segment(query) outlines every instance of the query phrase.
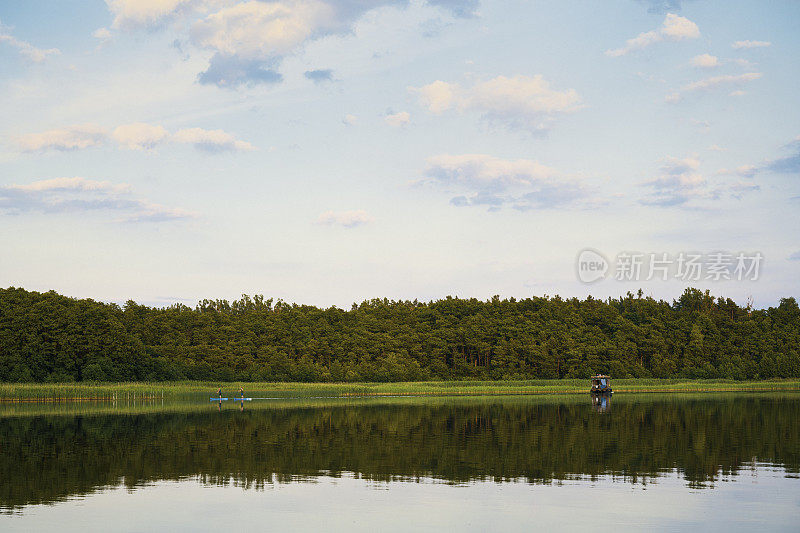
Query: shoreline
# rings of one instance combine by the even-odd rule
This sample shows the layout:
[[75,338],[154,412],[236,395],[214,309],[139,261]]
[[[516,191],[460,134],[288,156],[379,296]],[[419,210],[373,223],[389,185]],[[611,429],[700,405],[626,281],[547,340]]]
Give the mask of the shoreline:
[[[443,381],[375,383],[340,383],[228,382],[133,382],[111,383],[0,383],[0,402],[6,403],[29,402],[144,401],[211,394],[219,388],[236,391],[243,386],[249,396],[257,392],[292,397],[308,397],[321,394],[344,398],[401,396],[405,397],[521,395],[552,394],[589,394],[589,380],[562,380],[496,381]],[[800,391],[800,379],[745,381],[722,380],[648,379],[611,379],[614,393],[669,393]]]

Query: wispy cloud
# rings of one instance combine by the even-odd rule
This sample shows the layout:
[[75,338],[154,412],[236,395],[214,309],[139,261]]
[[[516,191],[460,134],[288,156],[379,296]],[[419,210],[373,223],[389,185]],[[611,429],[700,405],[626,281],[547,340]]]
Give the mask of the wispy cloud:
[[137,223],[141,222],[146,223],[155,223],[177,221],[195,218],[197,217],[197,213],[180,208],[173,208],[149,202],[141,201],[133,211],[129,214],[117,220],[120,222]]
[[400,112],[386,115],[384,118],[385,123],[393,127],[401,127],[406,125],[410,123],[410,114],[404,111]]
[[131,185],[101,180],[94,180],[80,177],[39,180],[28,184],[0,187],[0,214],[9,215],[31,213],[53,214],[58,213],[77,213],[94,211],[114,214],[116,222],[159,222],[192,218],[197,215],[181,208],[171,208],[133,197]]
[[[652,191],[639,202],[643,204],[665,207],[684,207],[695,205],[697,201],[706,200],[716,200],[726,197],[739,199],[746,193],[756,191],[760,189],[759,185],[748,179],[732,182],[728,179],[713,181],[709,180],[700,170],[701,162],[696,155],[683,158],[668,157],[661,161],[661,166],[656,177],[641,184]],[[753,166],[740,166],[735,171],[721,170],[717,174],[732,174],[746,178],[752,178],[756,172]]]
[[698,26],[693,22],[688,19],[669,12],[665,18],[661,28],[647,32],[641,33],[634,38],[627,40],[624,46],[620,48],[607,50],[605,54],[611,57],[617,57],[622,56],[634,51],[640,50],[658,42],[667,41],[677,41],[697,38],[701,35]]
[[112,36],[112,34],[108,28],[99,28],[92,33],[93,37],[103,42],[110,40]]
[[156,126],[144,123],[131,123],[133,124],[122,125],[116,128],[113,133],[113,138],[123,147],[134,150],[149,150],[154,148],[170,135],[168,131],[161,126]]
[[766,41],[744,40],[732,43],[732,48],[737,49],[743,49],[758,48],[767,47],[771,46],[771,42]]
[[714,68],[720,65],[719,59],[715,56],[708,54],[702,54],[692,58],[691,63],[693,67],[707,69]]
[[237,139],[231,134],[219,129],[209,130],[198,128],[190,128],[182,129],[172,134],[163,126],[138,122],[117,126],[111,134],[104,128],[95,124],[84,124],[20,136],[17,140],[18,148],[24,152],[37,152],[53,150],[64,151],[84,149],[101,145],[110,139],[116,142],[120,147],[132,150],[152,150],[166,142],[192,144],[195,148],[208,152],[237,151],[250,151],[255,149],[251,143]]
[[0,23],[0,43],[4,43],[18,50],[21,55],[32,62],[39,63],[43,62],[48,56],[61,54],[60,50],[56,48],[44,49],[38,48],[27,42],[19,40],[9,33],[9,29]]
[[569,89],[561,91],[552,89],[547,81],[540,75],[531,77],[519,75],[511,77],[501,76],[467,87],[438,80],[428,85],[418,88],[408,88],[412,92],[418,94],[420,103],[433,113],[439,114],[451,109],[463,111],[475,111],[481,113],[482,118],[492,123],[499,123],[510,129],[521,129],[536,133],[546,132],[558,116],[576,111],[582,107],[581,98],[575,90]]
[[352,210],[348,211],[327,211],[319,215],[317,220],[317,224],[334,226],[338,226],[346,228],[353,228],[374,222],[374,218],[364,210]]
[[769,161],[765,164],[765,168],[773,172],[789,174],[800,174],[800,135],[795,140],[784,146],[784,149],[792,152],[790,155]]
[[9,186],[8,189],[26,192],[59,192],[68,191],[91,192],[99,192],[119,194],[131,192],[130,186],[126,184],[114,184],[108,181],[93,180],[79,177],[73,177],[69,178],[55,178],[36,181],[26,185],[17,185]]
[[688,93],[700,91],[707,91],[720,86],[741,85],[761,78],[764,74],[757,72],[751,72],[737,75],[723,75],[706,78],[686,85],[665,97],[665,101],[670,102],[676,102],[680,100]]
[[484,154],[444,154],[428,158],[422,182],[456,194],[449,202],[456,207],[485,206],[493,211],[507,205],[520,210],[575,206],[588,197],[588,190],[580,181],[566,177],[554,169],[533,160],[522,159],[512,160],[503,159]]
[[707,196],[706,186],[708,181],[698,172],[700,161],[695,157],[689,157],[681,159],[671,157],[665,159],[662,163],[659,176],[644,183],[645,186],[654,190],[651,196],[641,202],[649,205],[670,206],[686,204],[689,200]]
[[115,16],[111,27],[115,29],[124,28],[131,29],[156,25],[162,23],[167,19],[194,7],[199,8],[212,2],[192,0],[106,0],[109,9]]
[[724,168],[720,169],[716,174],[723,175],[733,175],[747,178],[751,178],[755,176],[758,172],[758,168],[754,165],[741,165],[732,169]]
[[53,150],[60,151],[68,151],[88,148],[103,144],[108,136],[107,130],[97,124],[87,123],[67,127],[62,129],[54,129],[39,133],[26,134],[19,137],[17,141],[20,150],[24,152],[32,152]]
[[175,142],[191,144],[197,148],[209,152],[232,151],[251,151],[255,149],[249,142],[238,140],[232,135],[222,130],[207,130],[200,128],[181,129],[172,136],[172,140]]

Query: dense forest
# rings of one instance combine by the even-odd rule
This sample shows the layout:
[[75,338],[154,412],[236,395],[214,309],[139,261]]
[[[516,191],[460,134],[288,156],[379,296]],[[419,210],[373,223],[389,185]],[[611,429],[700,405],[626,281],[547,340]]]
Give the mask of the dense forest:
[[124,306],[62,296],[54,292],[40,293],[12,287],[0,290],[0,381],[126,381],[130,380],[391,381],[466,379],[584,378],[600,371],[618,377],[751,378],[800,377],[800,310],[794,297],[782,299],[778,307],[754,310],[691,288],[671,303],[628,293],[624,298],[606,300],[544,297],[481,300],[450,297],[432,302],[369,300],[345,310],[334,307],[324,309],[245,295],[239,301],[203,300],[193,309],[180,304],[156,309],[128,301]]

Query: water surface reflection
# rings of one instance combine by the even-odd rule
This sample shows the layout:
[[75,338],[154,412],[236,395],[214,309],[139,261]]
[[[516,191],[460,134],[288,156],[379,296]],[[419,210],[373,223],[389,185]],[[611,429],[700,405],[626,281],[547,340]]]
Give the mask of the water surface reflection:
[[688,488],[713,488],[717,482],[755,471],[759,464],[777,468],[786,475],[796,476],[800,468],[800,394],[783,393],[751,395],[620,395],[600,401],[587,396],[370,400],[253,402],[249,405],[188,402],[182,404],[126,406],[122,405],[4,406],[0,412],[0,507],[9,510],[86,494],[121,483],[130,489],[162,480],[197,479],[210,486],[232,483],[247,488],[261,488],[276,483],[348,476],[380,482],[433,480],[449,484],[472,484],[482,481],[544,484],[560,480],[612,480],[643,485],[670,473],[678,476]]

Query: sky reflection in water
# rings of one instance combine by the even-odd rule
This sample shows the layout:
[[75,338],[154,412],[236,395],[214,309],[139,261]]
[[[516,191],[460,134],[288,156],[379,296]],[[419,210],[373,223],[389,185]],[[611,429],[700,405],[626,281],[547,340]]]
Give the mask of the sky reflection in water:
[[108,521],[120,530],[239,528],[246,531],[270,527],[337,530],[368,529],[394,530],[421,529],[520,530],[533,525],[584,529],[601,521],[622,529],[675,528],[703,524],[730,531],[759,526],[793,530],[800,507],[800,394],[619,396],[603,403],[584,397],[457,398],[286,402],[222,406],[186,402],[163,406],[4,406],[0,412],[0,506],[7,514],[0,517],[0,528],[7,531],[54,529],[73,531]]

